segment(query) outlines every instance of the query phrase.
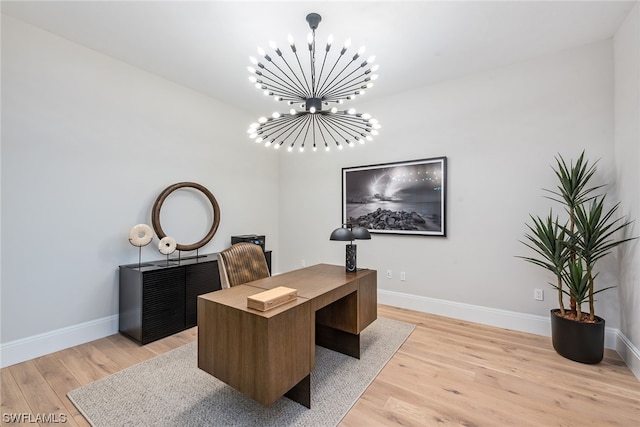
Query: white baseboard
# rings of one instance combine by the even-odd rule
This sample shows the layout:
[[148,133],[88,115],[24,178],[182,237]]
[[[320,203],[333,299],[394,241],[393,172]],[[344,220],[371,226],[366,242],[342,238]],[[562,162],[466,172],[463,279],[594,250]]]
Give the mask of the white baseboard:
[[617,336],[617,344],[615,349],[620,355],[630,369],[640,381],[640,350],[631,343],[629,339],[625,335],[618,331]]
[[29,337],[5,343],[0,346],[0,369],[8,366],[38,357],[71,347],[97,339],[114,334],[118,332],[118,315],[110,316],[44,333]]
[[[473,322],[545,336],[550,336],[550,320],[548,316],[533,315],[498,309],[424,297],[386,290],[378,290],[378,302],[384,304]],[[114,334],[118,332],[118,315],[113,315],[92,321],[13,341],[0,345],[0,369],[5,367],[90,341]],[[623,334],[617,329],[606,327],[605,332],[605,347],[616,350],[637,378],[640,379],[640,350]]]
[[[378,289],[378,303],[414,310],[492,326],[551,337],[550,316],[540,316],[450,301]],[[617,351],[637,378],[640,379],[640,351],[618,329],[605,327],[605,347]]]

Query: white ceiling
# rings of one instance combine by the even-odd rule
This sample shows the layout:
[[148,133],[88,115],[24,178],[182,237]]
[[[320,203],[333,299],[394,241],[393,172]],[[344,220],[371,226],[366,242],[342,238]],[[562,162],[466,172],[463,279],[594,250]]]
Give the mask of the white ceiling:
[[276,2],[268,1],[2,1],[2,13],[21,20],[258,115],[269,113],[275,104],[251,85],[248,78],[249,55],[257,56],[256,46],[268,48],[269,39],[285,46],[290,32],[298,42],[303,42],[309,29],[304,17],[310,12],[318,12],[323,19],[317,31],[318,41],[324,43],[329,34],[334,34],[335,45],[339,46],[350,36],[353,41],[352,51],[364,44],[368,47],[365,56],[376,55],[380,78],[365,96],[371,99],[516,62],[540,55],[611,38],[636,2],[610,1],[497,1],[397,1],[354,1]]

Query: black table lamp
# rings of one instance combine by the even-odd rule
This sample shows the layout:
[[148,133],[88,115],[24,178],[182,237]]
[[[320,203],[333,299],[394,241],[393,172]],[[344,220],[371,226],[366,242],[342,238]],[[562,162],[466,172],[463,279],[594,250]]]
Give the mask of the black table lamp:
[[341,241],[347,241],[351,242],[346,247],[346,272],[353,272],[357,271],[357,265],[356,261],[357,257],[357,245],[353,244],[353,240],[367,240],[372,238],[367,228],[356,226],[352,226],[349,224],[343,224],[342,227],[335,229],[330,236],[330,240]]

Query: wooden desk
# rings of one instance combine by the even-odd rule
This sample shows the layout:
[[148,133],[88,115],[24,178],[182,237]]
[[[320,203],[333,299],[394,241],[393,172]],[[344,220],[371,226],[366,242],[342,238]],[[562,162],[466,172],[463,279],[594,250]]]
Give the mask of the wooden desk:
[[[377,318],[377,274],[375,270],[360,270],[354,273],[346,273],[343,266],[321,264],[199,296],[198,301],[198,367],[264,405],[268,406],[284,395],[310,408],[310,374],[315,366],[315,343],[355,357],[360,356],[359,333]],[[299,290],[297,299],[265,312],[247,308],[247,297],[278,286],[285,286]]]

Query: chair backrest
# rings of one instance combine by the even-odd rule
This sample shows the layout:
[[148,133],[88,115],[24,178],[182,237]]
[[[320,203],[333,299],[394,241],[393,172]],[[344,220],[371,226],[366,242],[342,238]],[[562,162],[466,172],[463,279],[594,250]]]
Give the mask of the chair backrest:
[[241,242],[233,245],[217,254],[222,289],[265,278],[270,276],[264,253],[260,245],[245,242]]

